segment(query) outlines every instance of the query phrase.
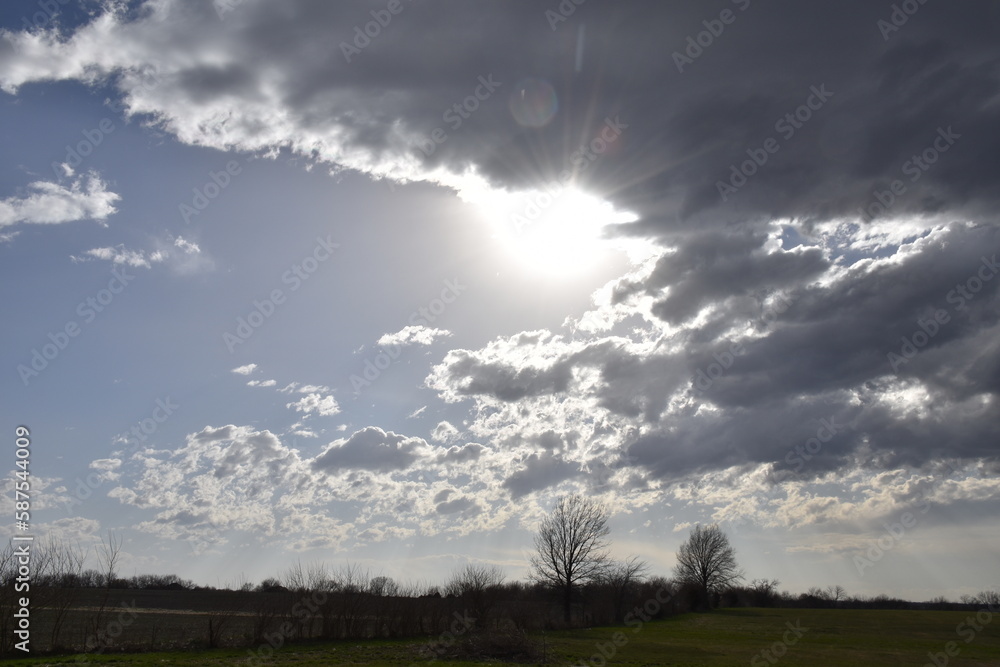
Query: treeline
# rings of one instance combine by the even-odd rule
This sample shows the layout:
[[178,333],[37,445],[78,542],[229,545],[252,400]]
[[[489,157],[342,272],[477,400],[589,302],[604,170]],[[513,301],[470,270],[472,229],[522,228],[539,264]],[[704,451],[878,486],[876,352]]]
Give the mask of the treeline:
[[[507,580],[502,568],[474,563],[456,570],[443,585],[405,584],[350,563],[335,569],[321,563],[292,565],[279,575],[254,584],[242,578],[222,588],[198,586],[175,575],[120,576],[117,572],[121,541],[111,537],[97,548],[98,569],[83,570],[85,552],[61,543],[41,542],[34,548],[29,592],[18,587],[19,563],[12,545],[0,551],[0,653],[13,653],[15,622],[21,596],[31,596],[32,651],[98,652],[217,647],[245,647],[259,660],[291,641],[390,638],[424,638],[415,645],[416,657],[474,660],[538,661],[538,644],[532,637],[540,630],[623,624],[634,629],[667,615],[725,607],[812,607],[856,609],[971,609],[1000,607],[1000,592],[988,591],[953,602],[940,598],[927,602],[912,602],[884,596],[851,596],[841,587],[813,588],[797,596],[779,589],[778,580],[755,579],[744,586],[741,574],[734,574],[716,585],[688,578],[679,566],[673,578],[646,575],[645,564],[633,558],[622,563],[609,562],[570,588],[549,584],[537,576],[527,582]],[[697,539],[718,540],[718,529],[695,530],[684,548],[700,544]]]
[[778,590],[779,580],[754,580],[750,585],[729,587],[713,598],[715,605],[721,607],[763,607],[829,609],[833,608],[850,609],[965,611],[1000,605],[1000,592],[987,590],[974,595],[963,595],[959,601],[950,601],[942,596],[926,601],[911,601],[882,594],[868,596],[850,595],[840,586],[829,586],[824,589],[813,587],[806,592],[798,594]]
[[70,588],[105,588],[129,590],[193,590],[201,588],[192,581],[183,579],[176,575],[171,574],[165,575],[145,574],[122,578],[117,578],[107,581],[104,573],[89,568],[77,574],[73,573],[52,574],[35,578],[35,584],[41,587]]
[[[12,654],[20,597],[30,597],[32,651],[93,652],[218,647],[243,647],[266,653],[292,641],[385,638],[423,638],[417,651],[430,658],[454,655],[459,658],[534,659],[536,647],[529,634],[538,630],[569,627],[563,618],[564,593],[540,582],[508,581],[501,568],[473,563],[458,570],[442,585],[401,583],[352,563],[334,569],[321,563],[292,565],[279,575],[256,584],[240,579],[220,589],[196,585],[175,575],[119,575],[120,540],[111,536],[97,548],[98,569],[83,569],[87,553],[75,546],[46,540],[33,545],[30,590],[18,589],[19,565],[13,544],[0,551],[0,652]],[[573,625],[640,624],[686,609],[671,582],[661,577],[645,577],[634,568],[611,568],[575,589],[571,600]]]

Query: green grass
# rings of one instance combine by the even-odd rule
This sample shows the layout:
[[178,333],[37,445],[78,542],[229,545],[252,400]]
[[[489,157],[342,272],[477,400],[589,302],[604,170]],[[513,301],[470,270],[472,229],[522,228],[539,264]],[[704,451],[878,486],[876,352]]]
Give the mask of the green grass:
[[[968,633],[960,636],[955,628],[973,614],[966,612],[773,609],[740,609],[701,614],[687,614],[637,627],[614,627],[545,633],[544,638],[549,665],[602,665],[601,660],[590,662],[591,656],[599,655],[599,644],[616,651],[606,664],[638,667],[657,665],[750,665],[753,658],[782,639],[787,623],[798,624],[806,631],[775,664],[791,667],[795,665],[908,665],[919,667],[928,662],[928,652],[943,653],[948,642],[955,642],[960,654],[947,660],[949,667],[1000,666],[1000,617],[994,618],[967,643]],[[314,665],[409,665],[421,640],[293,644],[276,652],[274,659],[263,664],[307,666]],[[90,664],[197,667],[213,665],[247,664],[247,649],[90,656]],[[4,661],[10,665],[78,665],[73,656]],[[478,664],[438,661],[435,667]],[[763,656],[755,664],[771,665]]]
[[[624,632],[630,642],[618,649],[609,664],[638,666],[645,665],[751,665],[751,659],[781,640],[789,622],[808,629],[777,663],[785,666],[806,665],[854,666],[861,665],[923,665],[928,662],[928,652],[943,652],[948,641],[955,641],[961,653],[949,660],[949,666],[1000,665],[1000,617],[989,624],[968,644],[956,632],[956,626],[970,614],[962,612],[852,610],[741,609],[720,611],[709,614],[687,614],[645,626],[637,633],[627,627]],[[616,629],[605,628],[555,635],[552,644],[562,657],[571,659],[575,665],[595,654],[597,642],[606,643]],[[772,664],[762,656],[757,665]]]

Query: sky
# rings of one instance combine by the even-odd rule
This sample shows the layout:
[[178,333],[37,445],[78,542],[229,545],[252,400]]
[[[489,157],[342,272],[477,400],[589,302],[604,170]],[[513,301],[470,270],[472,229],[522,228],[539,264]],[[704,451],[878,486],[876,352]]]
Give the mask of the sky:
[[[748,578],[778,579],[786,591],[841,584],[850,594],[952,599],[995,586],[1000,542],[1000,265],[1000,131],[1000,5],[989,0],[807,3],[788,0],[487,2],[264,0],[6,1],[0,9],[0,280],[3,310],[0,414],[13,471],[15,427],[31,429],[31,531],[90,549],[111,531],[124,539],[121,574],[170,573],[216,587],[279,575],[293,563],[356,564],[403,582],[437,584],[467,562],[499,564],[511,579],[527,578],[533,533],[561,496],[579,492],[608,506],[614,557],[640,556],[655,574],[669,575],[691,526],[718,522],[729,535]],[[0,538],[14,535],[13,472],[2,479],[10,520],[0,522]]]

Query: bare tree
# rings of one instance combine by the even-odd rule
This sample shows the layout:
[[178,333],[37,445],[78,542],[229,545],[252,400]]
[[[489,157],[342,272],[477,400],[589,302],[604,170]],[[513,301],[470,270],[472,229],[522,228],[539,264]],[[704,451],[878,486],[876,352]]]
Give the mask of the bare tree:
[[602,582],[608,586],[613,596],[614,613],[616,621],[621,621],[624,616],[624,610],[628,597],[633,590],[643,579],[648,569],[648,564],[635,556],[631,556],[627,560],[610,564],[602,576]]
[[[995,608],[1000,607],[1000,591],[994,590],[985,590],[972,597],[971,595],[971,602],[975,604],[986,606],[992,610]],[[963,601],[965,600],[966,596],[963,596]]]
[[307,578],[306,572],[302,565],[301,561],[296,561],[296,563],[290,566],[285,572],[282,578],[282,583],[288,590],[301,593],[305,591]]
[[117,570],[118,562],[121,556],[121,550],[124,538],[120,535],[116,536],[113,531],[109,531],[107,541],[102,538],[101,544],[97,548],[99,562],[103,579],[106,588],[111,588],[115,582],[118,574]]
[[609,534],[607,509],[600,503],[574,494],[561,500],[551,515],[543,520],[534,541],[537,555],[531,558],[533,580],[562,592],[565,622],[571,622],[571,608],[574,589],[581,584],[599,579],[605,574],[609,560],[607,536]]
[[253,584],[246,576],[242,571],[236,578],[235,581],[227,582],[224,589],[228,590],[244,592],[251,592],[254,588]]
[[468,606],[475,620],[476,627],[481,628],[485,627],[496,604],[501,587],[505,579],[505,575],[501,567],[482,564],[468,564],[454,573],[445,588],[446,594],[461,598]]
[[369,593],[377,597],[381,597],[394,596],[398,594],[399,588],[398,584],[390,577],[381,575],[370,578],[368,585],[368,589]]
[[752,595],[752,606],[763,607],[773,606],[778,596],[778,587],[781,583],[776,579],[755,579],[749,584],[749,589]]
[[54,649],[60,646],[60,634],[70,608],[76,604],[79,591],[79,579],[87,553],[78,543],[72,544],[65,541],[58,542],[50,538],[48,547],[52,555],[52,575],[49,584],[52,599],[47,601],[46,606],[50,607],[52,615],[51,645]]
[[687,541],[682,544],[677,554],[678,562],[674,570],[674,576],[678,581],[698,586],[706,602],[710,600],[709,593],[717,593],[743,579],[743,573],[737,566],[735,552],[726,535],[717,524],[707,526],[697,525],[692,531]]
[[369,594],[371,575],[358,564],[347,563],[331,574],[333,594],[328,602],[328,613],[324,621],[324,635],[333,638],[358,638],[362,637],[369,622],[368,613]]
[[836,585],[831,585],[823,589],[816,587],[810,587],[806,593],[801,595],[800,599],[805,600],[813,604],[817,604],[823,602],[831,606],[837,606],[838,602],[846,597],[846,591],[842,586]]
[[123,539],[120,535],[117,536],[110,530],[106,541],[102,538],[101,542],[97,549],[97,556],[100,569],[100,577],[104,586],[104,590],[97,608],[93,611],[90,619],[92,632],[91,638],[92,646],[88,646],[88,650],[92,648],[105,648],[110,640],[105,627],[106,623],[105,616],[112,586],[114,585],[118,574],[117,569],[121,554]]
[[330,575],[326,566],[324,563],[310,563],[307,569],[306,576],[306,584],[307,590],[312,591],[328,590],[330,586]]

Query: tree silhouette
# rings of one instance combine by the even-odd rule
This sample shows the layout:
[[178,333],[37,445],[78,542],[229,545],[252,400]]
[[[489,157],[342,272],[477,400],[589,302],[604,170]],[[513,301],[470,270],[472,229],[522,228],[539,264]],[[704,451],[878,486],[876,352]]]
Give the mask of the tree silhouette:
[[629,596],[644,578],[648,569],[648,564],[635,556],[630,556],[627,560],[609,564],[602,577],[602,581],[611,590],[614,612],[616,621],[623,621],[625,614],[625,603]]
[[497,566],[469,563],[455,573],[445,588],[446,593],[463,599],[468,606],[472,613],[476,627],[482,628],[486,626],[498,601],[501,588],[505,579],[505,575],[502,569]]
[[609,561],[607,536],[610,532],[608,526],[608,513],[603,504],[575,495],[561,499],[551,515],[543,520],[534,541],[537,555],[531,558],[533,580],[562,592],[565,619],[568,624],[571,620],[571,606],[574,589],[580,584],[600,579],[605,574]]
[[677,554],[678,562],[674,570],[675,578],[680,582],[698,586],[706,602],[710,599],[708,594],[719,592],[743,579],[743,573],[737,566],[735,552],[727,537],[717,524],[707,526],[697,525],[692,531],[687,541],[682,544]]

